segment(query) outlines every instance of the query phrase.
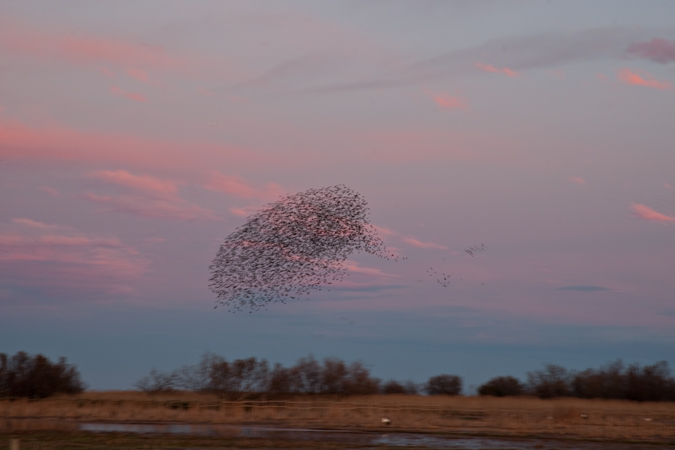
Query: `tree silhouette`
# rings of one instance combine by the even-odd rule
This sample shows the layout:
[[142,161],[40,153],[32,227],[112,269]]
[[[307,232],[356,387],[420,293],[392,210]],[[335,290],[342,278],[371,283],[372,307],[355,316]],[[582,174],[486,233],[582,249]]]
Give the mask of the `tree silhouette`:
[[217,296],[217,303],[228,307],[230,312],[246,310],[255,311],[272,303],[307,295],[310,291],[342,280],[346,272],[343,263],[351,253],[362,251],[387,259],[385,246],[368,220],[367,202],[360,194],[343,185],[318,189],[312,189],[285,197],[262,208],[226,238],[209,268],[211,272],[210,288]]

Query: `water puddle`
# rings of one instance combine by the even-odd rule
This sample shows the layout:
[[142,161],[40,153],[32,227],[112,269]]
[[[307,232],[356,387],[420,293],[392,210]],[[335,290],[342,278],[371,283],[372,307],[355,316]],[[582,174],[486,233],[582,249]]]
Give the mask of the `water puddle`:
[[432,434],[422,434],[399,432],[362,432],[346,430],[322,430],[298,428],[278,428],[262,426],[242,426],[218,424],[191,424],[177,423],[169,424],[147,423],[113,423],[79,422],[63,420],[28,419],[9,419],[4,422],[0,421],[0,429],[15,430],[58,430],[81,431],[101,433],[123,433],[198,436],[247,437],[290,442],[301,441],[335,442],[352,448],[380,446],[407,448],[412,447],[434,449],[497,450],[646,450],[673,448],[673,446],[658,446],[647,444],[624,444],[616,443],[560,441],[544,439],[520,439],[447,436]]
[[454,437],[407,433],[378,433],[326,430],[281,428],[258,426],[245,426],[190,424],[137,424],[115,423],[83,423],[78,426],[81,431],[100,432],[146,433],[165,434],[177,434],[197,436],[218,436],[247,437],[286,441],[313,441],[336,442],[354,445],[376,446],[380,445],[394,447],[423,447],[433,449],[500,450],[604,450],[609,448],[616,450],[633,450],[654,449],[653,445],[581,442],[572,442],[536,439],[506,439]]

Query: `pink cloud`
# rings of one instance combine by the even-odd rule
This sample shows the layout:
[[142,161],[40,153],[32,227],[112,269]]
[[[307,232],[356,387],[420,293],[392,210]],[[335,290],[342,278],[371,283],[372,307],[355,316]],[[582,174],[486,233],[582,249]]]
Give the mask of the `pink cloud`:
[[110,78],[115,77],[115,73],[111,70],[106,67],[100,67],[99,70],[101,73]]
[[641,204],[633,204],[632,207],[633,212],[633,216],[644,220],[653,221],[663,223],[670,223],[675,222],[675,218],[666,215],[658,212],[645,205]]
[[618,79],[626,84],[644,86],[663,90],[672,89],[672,84],[668,81],[660,81],[653,78],[652,76],[645,72],[638,73],[634,72],[627,68],[619,70],[617,77]]
[[401,240],[407,243],[420,248],[437,249],[448,250],[448,247],[443,245],[434,243],[429,241],[428,242],[424,242],[412,237],[406,237]]
[[664,182],[663,185],[664,188],[669,190],[673,190],[674,189],[673,186],[666,182]]
[[76,35],[66,31],[54,31],[42,29],[27,23],[22,23],[15,20],[8,20],[6,16],[0,24],[2,29],[0,33],[0,45],[5,51],[18,54],[29,55],[40,58],[56,59],[73,64],[83,65],[101,63],[118,65],[124,67],[151,67],[165,69],[178,69],[185,68],[189,63],[187,59],[171,55],[161,46],[142,43],[121,39],[99,36],[80,32]]
[[229,209],[230,212],[235,215],[241,217],[247,217],[253,214],[259,210],[260,208],[256,206],[246,206],[244,207],[234,207]]
[[139,81],[146,83],[149,81],[149,77],[148,73],[144,70],[140,69],[127,69],[126,73],[130,76],[134,78]]
[[379,277],[388,278],[395,277],[398,275],[387,273],[379,269],[371,267],[363,266],[357,262],[350,260],[346,260],[343,266],[349,273],[364,275],[368,277]]
[[570,176],[569,181],[572,182],[582,185],[586,184],[586,181],[583,179],[579,177],[571,177]]
[[51,229],[58,228],[61,226],[52,224],[47,224],[29,219],[25,218],[13,218],[12,222],[32,228],[43,229]]
[[627,52],[632,55],[641,58],[647,59],[665,64],[671,62],[675,62],[675,41],[671,41],[659,38],[655,38],[650,41],[632,44],[632,45],[628,47]]
[[467,100],[464,98],[453,96],[449,94],[445,93],[434,93],[428,90],[424,90],[440,108],[445,109],[467,109],[468,105]]
[[373,225],[379,235],[386,236],[393,236],[398,234],[398,233],[390,229],[376,225]]
[[162,198],[175,198],[177,193],[177,182],[170,180],[163,180],[147,175],[134,175],[124,170],[112,171],[102,171],[94,171],[89,174],[90,177],[106,183],[131,189]]
[[81,198],[106,207],[104,212],[119,212],[141,217],[165,219],[194,220],[220,220],[212,211],[190,203],[182,199],[169,200],[161,199],[154,199],[141,196],[125,195],[108,196],[91,193],[86,193]]
[[141,94],[137,93],[129,92],[114,85],[110,86],[110,92],[118,96],[126,97],[126,98],[140,102],[146,102],[147,98]]
[[497,73],[501,73],[506,75],[510,77],[516,77],[520,75],[518,73],[506,67],[499,69],[491,65],[476,62],[474,66],[481,70],[486,72]]
[[203,186],[207,189],[226,193],[233,196],[247,199],[252,198],[256,198],[264,200],[272,200],[277,199],[285,193],[283,189],[280,185],[273,183],[268,183],[265,189],[257,189],[253,187],[245,180],[239,177],[224,175],[217,172],[212,175],[210,182]]
[[[210,166],[216,162],[227,160],[230,166],[243,163],[260,164],[264,159],[250,151],[232,146],[197,141],[181,142],[147,138],[130,135],[80,131],[60,125],[52,125],[44,127],[32,127],[19,122],[0,119],[0,158],[7,160],[28,160],[42,162],[67,161],[85,165],[94,164],[119,165],[157,169],[178,169],[183,170]],[[268,157],[264,161],[269,162],[274,160]]]
[[54,197],[60,197],[61,195],[57,190],[51,187],[48,186],[45,186],[41,187],[41,189],[48,194]]
[[117,238],[87,235],[59,225],[49,225],[29,219],[14,219],[13,224],[21,228],[13,230],[5,226],[5,230],[0,231],[0,269],[9,281],[8,287],[29,287],[43,289],[46,294],[72,298],[74,293],[83,294],[90,298],[106,294],[127,294],[134,293],[130,283],[142,278],[148,269],[149,261],[140,255],[133,247],[126,245]]
[[92,193],[85,194],[82,198],[95,203],[106,206],[108,212],[121,212],[143,217],[190,220],[219,220],[212,211],[190,203],[178,196],[178,182],[171,180],[166,180],[147,175],[136,175],[124,170],[112,171],[101,170],[89,173],[89,178],[93,179],[103,187],[111,187],[118,191],[122,190],[114,195],[99,195]]
[[601,73],[596,73],[595,77],[600,80],[601,80],[605,81],[609,79],[609,77]]

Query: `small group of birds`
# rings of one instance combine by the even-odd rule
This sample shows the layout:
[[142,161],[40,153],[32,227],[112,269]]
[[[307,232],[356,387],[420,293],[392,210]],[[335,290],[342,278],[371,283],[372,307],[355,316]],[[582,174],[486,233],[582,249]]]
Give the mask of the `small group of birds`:
[[467,249],[465,249],[465,251],[469,256],[474,257],[476,254],[484,252],[487,248],[484,244],[481,243],[480,246],[476,245],[472,246]]

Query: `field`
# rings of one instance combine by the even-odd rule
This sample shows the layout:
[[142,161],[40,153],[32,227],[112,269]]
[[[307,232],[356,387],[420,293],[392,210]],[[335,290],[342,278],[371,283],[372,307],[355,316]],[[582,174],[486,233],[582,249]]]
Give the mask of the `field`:
[[[4,434],[25,431],[76,431],[80,422],[108,423],[163,423],[257,425],[287,428],[303,428],[339,430],[438,433],[457,435],[568,439],[675,444],[675,403],[640,403],[621,401],[566,399],[544,400],[529,398],[505,398],[384,395],[345,398],[303,397],[271,401],[225,401],[207,394],[179,393],[153,396],[136,392],[88,392],[71,397],[56,397],[43,400],[7,399],[0,400],[0,432]],[[389,418],[392,425],[386,426],[381,423],[382,416]]]

